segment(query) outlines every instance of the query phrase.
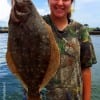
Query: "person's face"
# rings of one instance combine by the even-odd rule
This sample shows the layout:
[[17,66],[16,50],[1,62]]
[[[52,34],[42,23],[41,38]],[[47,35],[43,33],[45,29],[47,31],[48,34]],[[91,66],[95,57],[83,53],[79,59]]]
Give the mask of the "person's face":
[[56,17],[60,17],[58,18],[62,17],[67,16],[67,14],[69,11],[71,7],[72,2],[70,1],[72,0],[48,0],[48,1],[50,8],[51,14]]

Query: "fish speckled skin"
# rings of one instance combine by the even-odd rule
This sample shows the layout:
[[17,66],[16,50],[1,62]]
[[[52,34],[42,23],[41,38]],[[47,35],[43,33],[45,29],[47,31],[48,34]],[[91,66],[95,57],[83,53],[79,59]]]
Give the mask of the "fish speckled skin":
[[[55,40],[54,37],[53,33],[51,29],[44,21],[40,16],[36,10],[36,9],[31,1],[32,0],[15,0],[15,4],[12,8],[10,17],[9,22],[9,28],[8,41],[8,45],[6,57],[8,65],[8,66],[13,73],[14,74],[20,79],[23,85],[26,89],[28,93],[28,100],[40,100],[39,91],[40,89],[44,87],[55,74],[59,66],[60,58],[59,50]],[[12,16],[13,13],[18,20],[19,21],[15,21]]]

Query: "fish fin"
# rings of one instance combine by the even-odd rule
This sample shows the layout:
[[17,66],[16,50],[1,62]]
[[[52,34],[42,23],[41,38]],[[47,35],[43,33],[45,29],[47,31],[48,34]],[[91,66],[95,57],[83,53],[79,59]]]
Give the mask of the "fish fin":
[[13,74],[17,74],[18,73],[14,63],[11,56],[10,52],[7,52],[6,57],[7,63],[9,68]]
[[41,84],[40,85],[39,91],[41,91],[41,89],[45,87],[48,83],[54,76],[56,74],[58,67],[59,69],[60,61],[60,54],[58,46],[54,38],[52,37],[54,37],[53,34],[53,33],[49,27],[47,27],[49,31],[49,33],[48,33],[50,38],[51,46],[51,55],[49,65],[43,80]]
[[28,90],[26,84],[24,83],[18,73],[18,71],[15,66],[14,62],[9,51],[7,51],[6,56],[7,63],[9,68],[14,75],[19,79],[20,79],[21,82],[23,86],[26,90],[27,92]]

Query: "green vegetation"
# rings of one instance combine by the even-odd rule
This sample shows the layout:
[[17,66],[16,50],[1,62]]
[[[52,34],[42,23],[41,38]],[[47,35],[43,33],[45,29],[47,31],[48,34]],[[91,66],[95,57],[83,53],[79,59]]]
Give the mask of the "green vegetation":
[[[89,25],[88,24],[84,24],[85,27],[87,27],[90,33],[91,34],[93,34],[96,35],[94,34],[98,35],[96,34],[100,35],[100,27],[97,27],[93,28],[89,27]],[[0,33],[8,33],[8,27],[0,27]]]
[[0,27],[0,33],[8,33],[8,27]]

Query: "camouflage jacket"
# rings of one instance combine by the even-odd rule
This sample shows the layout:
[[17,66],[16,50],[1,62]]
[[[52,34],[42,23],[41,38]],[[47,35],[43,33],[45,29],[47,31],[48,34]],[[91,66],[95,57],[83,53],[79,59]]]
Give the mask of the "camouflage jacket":
[[59,31],[53,23],[49,15],[43,17],[46,22],[46,23],[50,25],[54,33],[54,35],[60,50],[60,67],[57,72],[56,74],[51,80],[46,87],[47,90],[46,95],[46,99],[42,99],[45,100],[82,100],[82,84],[81,73],[81,69],[92,66],[92,64],[96,63],[96,59],[93,47],[91,40],[91,39],[87,30],[84,26],[79,23],[72,20],[70,20],[70,22],[68,26],[62,31]]

